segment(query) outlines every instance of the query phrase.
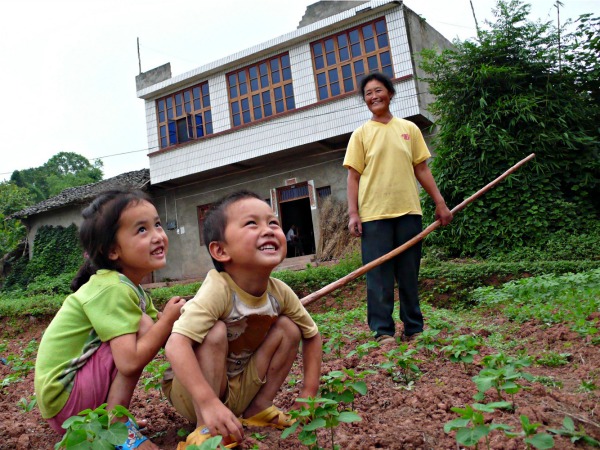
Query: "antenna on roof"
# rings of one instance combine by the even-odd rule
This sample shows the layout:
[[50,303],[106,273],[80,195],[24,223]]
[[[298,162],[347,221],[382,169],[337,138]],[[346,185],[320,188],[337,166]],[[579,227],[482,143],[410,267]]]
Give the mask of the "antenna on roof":
[[141,74],[142,73],[141,66],[140,47],[139,44],[139,37],[137,37],[137,48],[138,58],[139,70],[139,74]]

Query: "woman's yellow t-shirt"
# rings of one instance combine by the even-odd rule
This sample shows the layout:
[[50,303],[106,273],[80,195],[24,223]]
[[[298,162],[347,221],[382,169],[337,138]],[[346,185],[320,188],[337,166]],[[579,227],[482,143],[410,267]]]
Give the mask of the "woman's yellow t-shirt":
[[417,181],[414,172],[414,166],[428,159],[431,155],[418,127],[410,121],[394,117],[386,124],[370,120],[354,131],[349,142],[343,164],[347,168],[351,167],[360,174],[358,199],[359,213],[362,222],[393,218],[408,214],[422,215]]

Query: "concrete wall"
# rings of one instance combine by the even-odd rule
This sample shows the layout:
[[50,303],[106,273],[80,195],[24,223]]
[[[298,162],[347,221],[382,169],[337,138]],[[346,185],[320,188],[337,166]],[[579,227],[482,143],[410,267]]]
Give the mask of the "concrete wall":
[[351,0],[347,1],[343,0],[338,0],[332,1],[322,0],[308,6],[302,19],[299,23],[298,28],[306,26],[318,21],[329,17],[340,12],[356,7],[368,2],[370,0]]
[[427,106],[435,100],[434,96],[430,94],[428,85],[425,81],[420,81],[420,78],[426,76],[425,72],[419,67],[420,53],[423,49],[433,48],[441,50],[452,48],[452,43],[428,24],[428,23],[412,10],[404,6],[404,18],[408,32],[408,42],[410,47],[410,51],[414,61],[413,68],[417,90],[420,94],[418,97],[420,111],[422,115],[428,118],[433,122],[435,117],[428,111]]
[[[284,186],[287,179],[296,178],[298,182],[313,180],[315,188],[331,186],[332,195],[342,200],[346,198],[346,170],[341,166],[345,148],[339,151],[319,157],[296,161],[293,165],[289,164],[277,165],[277,167],[266,167],[248,174],[241,173],[237,175],[199,182],[171,189],[152,192],[163,224],[176,221],[178,227],[174,230],[167,230],[170,248],[167,267],[155,273],[155,280],[203,278],[213,265],[205,246],[201,247],[200,242],[197,212],[197,207],[212,203],[231,192],[244,188],[252,190],[265,199],[270,198],[270,190]],[[318,210],[311,210],[316,246],[320,237],[319,228],[319,215]]]

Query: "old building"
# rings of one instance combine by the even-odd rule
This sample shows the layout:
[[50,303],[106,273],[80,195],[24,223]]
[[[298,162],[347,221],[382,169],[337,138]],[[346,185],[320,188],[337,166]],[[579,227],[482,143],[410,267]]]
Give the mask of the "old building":
[[392,104],[393,114],[413,121],[425,130],[433,121],[426,108],[430,100],[426,86],[418,80],[419,70],[414,58],[423,48],[448,47],[450,43],[416,14],[398,1],[375,0],[370,2],[356,1],[321,1],[309,6],[297,29],[269,41],[177,76],[172,76],[169,63],[136,77],[137,96],[145,101],[152,191],[170,238],[169,264],[156,278],[180,279],[202,277],[212,266],[201,236],[203,217],[210,204],[229,192],[243,188],[253,190],[266,199],[280,218],[285,233],[293,223],[299,228],[304,253],[314,252],[320,236],[318,225],[320,199],[329,195],[345,200],[346,171],[341,165],[350,133],[371,116],[357,93],[357,85],[364,74],[377,69],[393,78],[397,92]]

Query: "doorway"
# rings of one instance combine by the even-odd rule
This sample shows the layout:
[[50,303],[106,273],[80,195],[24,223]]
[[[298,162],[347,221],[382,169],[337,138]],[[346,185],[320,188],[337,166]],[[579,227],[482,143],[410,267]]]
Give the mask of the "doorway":
[[298,241],[297,246],[288,246],[287,257],[315,254],[315,240],[310,201],[306,183],[304,186],[296,185],[288,188],[278,189],[280,219],[284,233],[286,234],[294,224],[297,228]]

